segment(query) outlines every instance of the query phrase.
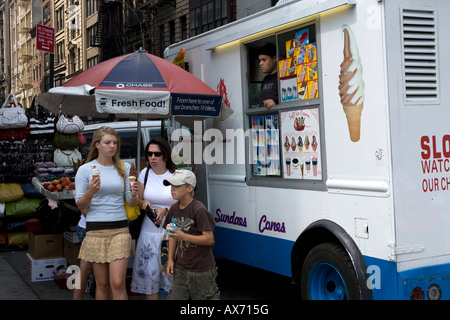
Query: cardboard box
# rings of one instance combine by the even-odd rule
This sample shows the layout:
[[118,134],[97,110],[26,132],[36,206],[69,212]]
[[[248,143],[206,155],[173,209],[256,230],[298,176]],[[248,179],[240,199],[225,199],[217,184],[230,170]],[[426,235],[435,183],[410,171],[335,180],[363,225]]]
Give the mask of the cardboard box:
[[81,247],[81,243],[73,243],[65,238],[64,239],[64,257],[66,260],[68,265],[75,265],[79,266],[80,264],[80,260],[78,257],[79,251]]
[[31,256],[35,259],[63,258],[64,256],[63,239],[62,234],[43,234],[29,233],[29,252]]
[[56,271],[67,267],[67,264],[65,258],[49,259],[35,259],[27,252],[27,265],[26,265],[28,277],[32,282],[36,282],[54,280],[54,271]]

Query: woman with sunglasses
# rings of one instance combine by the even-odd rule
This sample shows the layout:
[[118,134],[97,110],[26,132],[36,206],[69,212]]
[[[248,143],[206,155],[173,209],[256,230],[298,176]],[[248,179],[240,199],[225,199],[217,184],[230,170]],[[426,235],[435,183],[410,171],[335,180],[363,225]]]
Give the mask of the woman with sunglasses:
[[[137,243],[135,258],[134,257],[131,291],[137,293],[145,294],[148,300],[155,300],[159,299],[159,292],[160,288],[169,291],[173,280],[165,273],[165,270],[161,271],[159,265],[159,247],[164,230],[161,226],[171,205],[176,202],[171,196],[171,186],[164,186],[163,181],[171,177],[175,171],[176,167],[171,158],[171,148],[167,141],[161,138],[152,138],[147,145],[145,149],[144,154],[148,162],[148,166],[140,172],[138,179],[138,187],[139,203],[142,209],[151,208],[156,209],[157,215],[155,222],[152,222],[148,216],[145,216]],[[147,180],[145,184],[145,176],[147,176]]]

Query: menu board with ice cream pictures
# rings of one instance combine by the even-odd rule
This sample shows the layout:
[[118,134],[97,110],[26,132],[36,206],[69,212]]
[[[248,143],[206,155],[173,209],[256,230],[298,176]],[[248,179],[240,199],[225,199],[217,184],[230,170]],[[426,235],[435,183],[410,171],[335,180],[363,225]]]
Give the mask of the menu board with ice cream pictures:
[[268,115],[266,116],[255,116],[251,117],[252,135],[252,152],[253,174],[255,176],[280,176],[280,161],[279,138],[279,130],[278,115]]
[[310,28],[304,28],[291,34],[291,38],[284,42],[286,53],[285,59],[280,58],[279,63],[280,92],[281,96],[281,102],[285,102],[295,100],[303,100],[317,98],[319,94],[318,89],[317,60],[317,48],[315,42],[310,42]]
[[283,149],[283,173],[285,179],[299,179],[322,180],[322,175],[321,162],[320,160],[321,148],[319,144],[320,140],[319,112],[319,108],[306,109],[282,112],[280,114],[280,124]]

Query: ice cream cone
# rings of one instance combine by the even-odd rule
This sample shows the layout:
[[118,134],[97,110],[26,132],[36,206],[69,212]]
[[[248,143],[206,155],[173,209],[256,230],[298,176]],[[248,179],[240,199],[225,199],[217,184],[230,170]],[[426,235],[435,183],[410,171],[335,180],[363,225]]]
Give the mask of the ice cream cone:
[[134,176],[129,176],[129,180],[131,184],[132,183],[136,181],[136,177]]
[[339,94],[341,99],[340,101],[347,118],[349,132],[351,141],[356,142],[360,140],[361,111],[363,107],[365,94],[365,85],[363,79],[363,68],[362,66],[356,39],[351,29],[348,25],[343,25],[342,30],[344,37],[344,47],[343,52],[344,58],[340,66],[339,85]]
[[92,170],[92,178],[94,179],[98,177],[99,177],[100,174],[98,168],[94,165],[91,166]]
[[347,106],[343,106],[343,108],[347,118],[349,132],[351,141],[355,142],[359,141],[360,137],[360,131],[361,113],[363,108],[363,104],[359,104],[355,106],[351,105]]

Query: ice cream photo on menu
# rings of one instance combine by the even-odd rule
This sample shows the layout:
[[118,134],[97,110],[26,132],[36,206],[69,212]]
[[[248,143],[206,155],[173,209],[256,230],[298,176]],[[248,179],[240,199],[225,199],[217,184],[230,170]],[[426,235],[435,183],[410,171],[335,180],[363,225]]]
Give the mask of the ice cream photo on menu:
[[340,66],[339,85],[339,89],[340,101],[347,118],[347,123],[351,141],[356,142],[360,140],[361,120],[361,115],[364,102],[365,88],[363,78],[363,70],[356,40],[354,34],[349,26],[344,24],[341,29],[343,33],[344,43],[343,53],[344,57]]

